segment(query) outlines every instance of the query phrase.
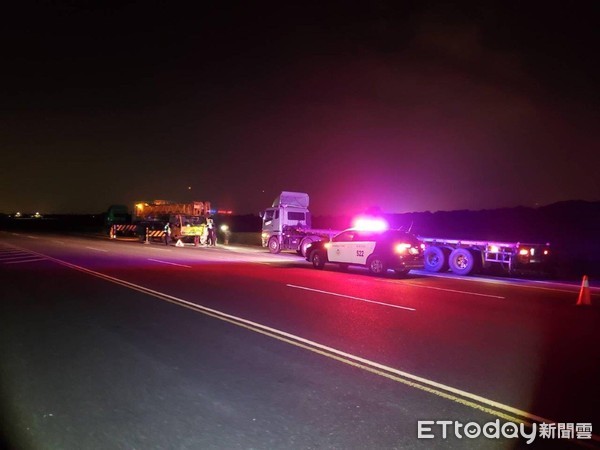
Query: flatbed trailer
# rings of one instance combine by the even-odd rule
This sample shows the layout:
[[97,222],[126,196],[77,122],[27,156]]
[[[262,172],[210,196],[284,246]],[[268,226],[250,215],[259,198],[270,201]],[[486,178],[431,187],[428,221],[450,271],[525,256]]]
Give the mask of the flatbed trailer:
[[544,271],[550,256],[550,244],[532,244],[517,242],[503,242],[483,240],[471,240],[418,237],[425,244],[424,259],[425,269],[431,272],[444,272],[449,270],[458,275],[470,275],[492,267],[498,267],[508,273],[515,273],[521,271]]

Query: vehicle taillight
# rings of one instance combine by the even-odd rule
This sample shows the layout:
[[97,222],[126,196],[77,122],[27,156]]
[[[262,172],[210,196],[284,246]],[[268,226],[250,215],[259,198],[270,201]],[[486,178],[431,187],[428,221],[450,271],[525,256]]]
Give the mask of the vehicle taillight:
[[419,248],[417,247],[413,247],[411,244],[407,243],[400,243],[395,245],[395,252],[399,254],[404,254],[409,253],[414,255],[419,253]]
[[408,252],[408,248],[409,249],[413,246],[409,244],[407,244],[403,242],[404,243],[398,244],[396,244],[396,249],[395,247],[396,253],[403,255]]

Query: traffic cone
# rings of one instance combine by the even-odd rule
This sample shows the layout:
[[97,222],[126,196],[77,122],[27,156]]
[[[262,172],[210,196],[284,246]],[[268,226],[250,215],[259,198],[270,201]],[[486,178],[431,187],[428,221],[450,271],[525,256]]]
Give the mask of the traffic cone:
[[588,278],[586,274],[585,276],[584,274],[581,287],[578,300],[576,304],[578,306],[584,306],[591,305],[591,297]]
[[182,241],[180,240],[182,239],[178,239],[176,243],[176,247],[184,247],[184,245]]

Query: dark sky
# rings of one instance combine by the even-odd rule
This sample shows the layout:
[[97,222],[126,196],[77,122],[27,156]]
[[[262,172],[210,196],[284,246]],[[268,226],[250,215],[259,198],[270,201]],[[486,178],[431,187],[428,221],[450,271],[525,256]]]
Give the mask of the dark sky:
[[391,0],[356,2],[238,2],[74,1],[18,2],[2,12],[2,51],[0,119],[2,158],[0,173],[0,212],[98,213],[112,204],[157,199],[177,201],[203,200],[239,213],[255,213],[269,205],[280,190],[308,191],[315,214],[359,212],[374,205],[389,213],[543,205],[563,200],[600,200],[600,136],[598,74],[598,9],[595,1],[559,2],[436,2]]

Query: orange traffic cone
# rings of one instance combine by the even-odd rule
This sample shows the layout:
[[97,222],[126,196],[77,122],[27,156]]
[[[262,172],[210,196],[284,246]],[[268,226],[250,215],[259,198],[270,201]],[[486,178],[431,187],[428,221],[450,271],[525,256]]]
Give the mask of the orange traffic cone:
[[585,276],[584,274],[581,287],[578,300],[576,304],[578,306],[584,306],[591,305],[591,297],[588,278],[586,274]]

